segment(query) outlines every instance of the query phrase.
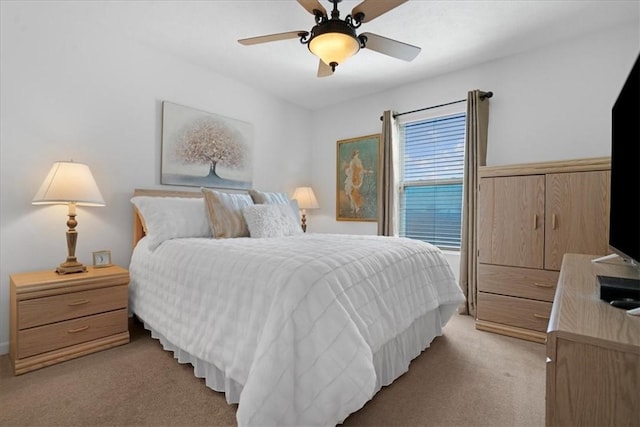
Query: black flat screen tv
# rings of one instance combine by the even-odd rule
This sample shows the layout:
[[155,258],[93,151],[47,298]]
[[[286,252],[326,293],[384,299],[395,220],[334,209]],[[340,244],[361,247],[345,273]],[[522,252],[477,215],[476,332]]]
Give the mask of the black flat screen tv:
[[637,265],[640,261],[640,55],[639,55],[612,108],[611,163],[610,214],[609,246],[611,250],[626,260]]

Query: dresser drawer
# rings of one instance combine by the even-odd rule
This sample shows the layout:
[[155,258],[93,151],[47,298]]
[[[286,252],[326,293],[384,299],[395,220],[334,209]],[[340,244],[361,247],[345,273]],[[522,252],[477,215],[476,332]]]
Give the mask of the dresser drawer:
[[477,317],[480,320],[489,321],[541,332],[546,332],[549,320],[552,304],[547,302],[531,300],[521,298],[478,292]]
[[18,323],[21,330],[47,324],[128,307],[128,287],[123,285],[62,294],[46,297],[22,300],[18,304]]
[[552,302],[554,297],[559,274],[559,272],[555,271],[483,264],[478,264],[478,291],[538,300]]
[[128,331],[127,308],[118,310],[46,325],[24,330],[18,331],[18,358],[23,358],[84,342]]

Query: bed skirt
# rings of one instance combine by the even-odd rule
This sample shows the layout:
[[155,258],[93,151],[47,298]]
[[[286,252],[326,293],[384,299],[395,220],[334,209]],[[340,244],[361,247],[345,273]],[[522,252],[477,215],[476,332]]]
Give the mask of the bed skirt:
[[[373,354],[373,362],[377,378],[374,394],[378,392],[383,386],[387,386],[408,370],[410,362],[429,346],[435,337],[442,335],[442,328],[457,309],[458,304],[442,305],[417,319],[403,332],[382,346],[378,351]],[[230,404],[239,403],[243,385],[227,377],[224,372],[214,365],[192,355],[176,346],[147,324],[144,319],[140,319],[146,329],[151,332],[151,337],[158,340],[162,345],[164,350],[173,352],[175,358],[180,364],[190,363],[194,368],[195,377],[204,379],[206,386],[216,391],[225,393],[226,401]]]

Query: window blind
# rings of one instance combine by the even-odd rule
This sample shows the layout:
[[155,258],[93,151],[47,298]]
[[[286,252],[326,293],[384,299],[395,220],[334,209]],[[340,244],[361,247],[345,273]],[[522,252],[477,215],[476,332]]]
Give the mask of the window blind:
[[441,117],[406,123],[400,126],[402,170],[400,192],[400,236],[422,240],[443,248],[452,249],[460,249],[461,232],[466,114],[460,113]]

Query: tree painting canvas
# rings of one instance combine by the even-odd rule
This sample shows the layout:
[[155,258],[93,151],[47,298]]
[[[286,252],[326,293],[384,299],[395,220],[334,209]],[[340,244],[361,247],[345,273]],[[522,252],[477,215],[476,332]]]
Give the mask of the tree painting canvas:
[[377,134],[337,141],[337,157],[336,220],[345,221],[377,221],[380,150],[381,135]]
[[161,184],[237,189],[250,189],[252,182],[252,152],[253,128],[251,124],[241,121],[171,103],[164,101],[163,105]]

